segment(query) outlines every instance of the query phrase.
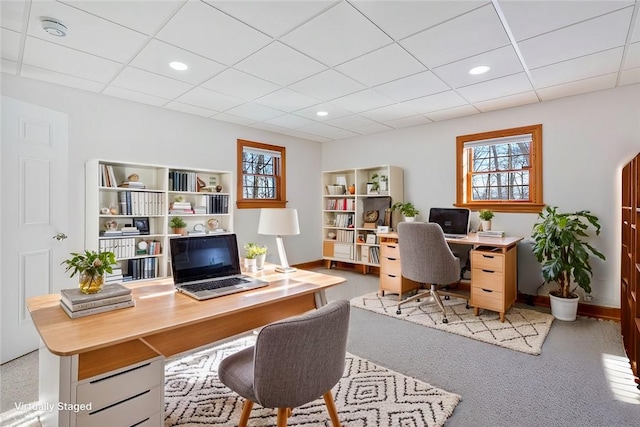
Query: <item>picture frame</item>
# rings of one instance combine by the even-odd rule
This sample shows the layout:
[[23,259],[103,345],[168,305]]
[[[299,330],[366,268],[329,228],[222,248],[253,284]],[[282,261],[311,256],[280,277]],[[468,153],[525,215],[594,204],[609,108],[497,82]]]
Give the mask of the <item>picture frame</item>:
[[376,244],[376,235],[372,233],[368,233],[366,237],[366,243],[369,244]]
[[377,233],[388,233],[389,231],[389,226],[378,226],[377,229]]
[[139,231],[141,235],[146,235],[150,234],[150,230],[149,219],[148,217],[136,217],[138,218],[133,218],[133,226],[137,228]]

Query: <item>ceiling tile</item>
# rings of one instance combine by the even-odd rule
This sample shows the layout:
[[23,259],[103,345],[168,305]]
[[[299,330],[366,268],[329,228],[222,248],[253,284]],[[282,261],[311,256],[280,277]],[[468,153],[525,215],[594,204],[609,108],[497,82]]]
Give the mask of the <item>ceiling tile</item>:
[[239,98],[233,97],[200,87],[196,87],[175,99],[180,102],[205,108],[219,112],[224,111],[242,104],[244,101]]
[[[31,5],[29,24],[27,33],[31,36],[122,63],[127,62],[147,41],[148,37],[138,32],[58,2],[48,1],[34,1]],[[49,34],[42,29],[41,17],[50,17],[61,21],[68,29],[67,37],[57,37]]]
[[333,138],[327,138],[303,132],[296,130],[288,130],[284,132],[284,133],[291,136],[318,142],[328,142],[333,140]]
[[223,112],[223,113],[216,114],[213,118],[222,121],[247,126],[252,124],[256,122],[256,120],[243,117],[237,116]]
[[426,71],[375,87],[375,90],[397,101],[404,101],[421,97],[451,89],[430,71]]
[[326,69],[322,64],[286,46],[279,42],[275,42],[234,66],[239,69],[253,75],[278,84],[286,86],[290,84],[303,79]]
[[291,85],[290,88],[299,92],[313,97],[320,100],[325,101],[340,97],[367,88],[358,82],[332,69],[328,69]]
[[161,106],[167,103],[169,100],[158,97],[127,89],[111,86],[102,91],[103,94],[121,98],[137,102],[151,105],[156,106]]
[[629,44],[630,43],[640,42],[640,13],[637,13],[635,17],[635,21],[632,25],[631,31],[631,36],[629,40]]
[[545,101],[561,97],[570,96],[594,91],[608,89],[615,86],[617,77],[617,73],[613,73],[608,75],[600,76],[560,85],[547,88],[540,89],[537,91],[541,99]]
[[18,64],[17,62],[7,60],[3,59],[0,59],[0,72],[7,74],[15,75],[17,74]]
[[[316,105],[300,110],[296,111],[295,114],[304,117],[320,122],[327,122],[333,119],[353,114],[353,112],[332,103],[323,103]],[[322,117],[315,114],[319,111],[324,111],[328,113],[328,115]]]
[[332,100],[332,104],[334,104],[345,109],[356,113],[381,107],[395,103],[393,99],[387,97],[371,89],[367,89],[350,95]]
[[389,121],[393,120],[407,117],[415,115],[415,111],[412,110],[400,104],[393,104],[391,105],[367,111],[362,113],[362,115],[371,119],[381,122]]
[[353,129],[355,128],[369,126],[376,123],[374,121],[368,118],[355,114],[351,115],[333,119],[326,121],[327,124],[337,127],[345,129]]
[[59,45],[31,37],[27,37],[25,47],[23,62],[26,64],[90,80],[106,83],[110,81],[122,67],[119,63]]
[[[455,62],[434,69],[433,72],[452,88],[456,88],[509,75],[518,73],[523,71],[522,65],[512,46],[509,45],[504,47]],[[492,67],[489,71],[483,74],[477,75],[470,74],[468,70],[481,65]]]
[[24,13],[25,4],[29,4],[24,0],[18,1],[0,1],[0,27],[19,32],[23,31]]
[[[134,67],[142,69],[174,79],[194,84],[200,83],[227,68],[219,63],[168,44],[157,40],[151,40],[145,47],[130,63]],[[190,67],[186,70],[182,71],[175,70],[168,65],[173,61],[181,62]]]
[[314,122],[313,120],[293,114],[286,114],[284,115],[267,120],[266,122],[274,125],[281,126],[286,128],[295,129],[313,124]]
[[216,111],[196,106],[175,101],[168,102],[164,107],[173,110],[205,117],[209,117],[217,113]]
[[487,3],[487,1],[395,1],[391,6],[389,1],[358,0],[353,3],[357,8],[373,21],[388,34],[396,40],[406,37],[470,11]]
[[53,71],[31,66],[23,63],[21,70],[21,76],[34,79],[45,81],[56,84],[75,88],[92,92],[99,92],[103,89],[105,85],[101,83]]
[[622,58],[623,48],[621,47],[574,59],[531,70],[531,75],[535,88],[541,88],[548,87],[583,79],[616,72],[618,71]]
[[458,93],[470,102],[474,103],[530,91],[533,89],[525,73],[521,73],[509,76],[468,86],[458,89]]
[[634,68],[626,70],[621,73],[620,81],[620,85],[627,85],[631,84],[640,83],[640,67]]
[[157,35],[156,38],[230,66],[271,42],[271,38],[204,3],[189,1]]
[[628,69],[633,68],[640,67],[640,42],[639,42],[628,45],[624,64],[623,65],[623,69]]
[[104,18],[111,21],[148,35],[154,34],[158,31],[168,18],[172,16],[185,2],[184,0],[140,1],[106,1],[84,0],[80,1],[70,0],[61,0],[62,2],[74,7]]
[[411,100],[403,103],[405,106],[419,113],[426,113],[456,107],[467,104],[468,102],[455,92],[453,91],[447,91]]
[[495,49],[509,44],[509,40],[499,19],[492,5],[488,5],[441,24],[403,40],[401,45],[428,67],[432,68]]
[[394,128],[398,129],[427,124],[433,121],[422,115],[414,115],[412,116],[406,117],[394,120],[386,121],[383,123]]
[[626,39],[630,21],[632,9],[629,8],[578,24],[538,36],[519,43],[520,48],[527,66],[531,69],[582,56],[624,45]]
[[227,113],[256,121],[264,121],[284,114],[283,112],[275,109],[257,104],[246,103],[236,107],[230,109]]
[[7,59],[16,62],[18,61],[19,52],[20,48],[20,41],[21,37],[20,33],[6,29],[2,28],[0,31],[0,58]]
[[[316,123],[299,128],[299,131],[305,132],[329,138],[336,138],[340,135],[345,135],[345,132],[349,132],[342,129],[328,125],[324,123]],[[351,136],[358,136],[355,134],[350,132]]]
[[470,105],[462,105],[464,106],[453,107],[453,108],[436,111],[426,114],[427,118],[433,121],[441,121],[446,120],[477,114],[480,112],[477,109]]
[[227,1],[229,0],[222,1],[204,0],[209,4],[235,17],[241,21],[273,37],[279,37],[331,6],[336,1],[313,1],[309,0],[303,1]]
[[282,133],[286,128],[269,123],[265,122],[256,122],[250,125],[250,126],[254,128],[261,129],[269,131],[278,133]]
[[505,16],[514,37],[519,41],[564,27],[625,7],[633,6],[633,0],[620,1],[616,0],[594,1],[513,1],[498,0],[498,4]]
[[368,86],[374,86],[414,74],[425,70],[425,67],[401,47],[395,43],[382,48],[347,62],[336,67],[337,70]]
[[289,89],[284,88],[254,100],[254,102],[283,111],[290,112],[303,109],[310,106],[315,105],[320,103],[320,101]]
[[157,96],[167,99],[172,99],[180,95],[189,90],[192,86],[186,83],[182,82],[132,67],[126,67],[111,83],[111,85],[120,88]]
[[283,42],[329,66],[334,66],[359,56],[390,43],[391,39],[347,2],[340,3],[299,27],[281,38]]
[[279,89],[278,85],[256,77],[235,69],[230,68],[215,76],[201,85],[203,87],[233,96],[246,100],[254,99]]
[[384,124],[374,122],[370,124],[365,126],[364,126],[351,129],[351,131],[359,134],[366,135],[371,134],[393,130],[393,128]]
[[514,107],[521,105],[529,104],[539,102],[539,100],[534,90],[529,92],[526,92],[490,100],[476,103],[474,105],[482,112]]

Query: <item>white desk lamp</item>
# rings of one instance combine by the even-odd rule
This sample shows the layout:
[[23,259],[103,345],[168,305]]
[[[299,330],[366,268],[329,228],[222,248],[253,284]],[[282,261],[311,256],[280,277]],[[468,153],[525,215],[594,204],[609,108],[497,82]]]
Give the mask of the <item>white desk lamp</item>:
[[276,271],[286,273],[293,272],[297,269],[289,266],[281,236],[286,235],[296,235],[300,234],[297,211],[296,209],[286,208],[261,208],[258,229],[258,234],[267,235],[275,235],[281,264],[280,266],[276,267]]

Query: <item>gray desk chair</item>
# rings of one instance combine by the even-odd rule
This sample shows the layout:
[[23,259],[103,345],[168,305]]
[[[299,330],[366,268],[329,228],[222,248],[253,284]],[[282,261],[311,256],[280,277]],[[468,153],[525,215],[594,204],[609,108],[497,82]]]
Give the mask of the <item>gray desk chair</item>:
[[238,426],[246,427],[254,402],[266,408],[277,408],[277,427],[285,427],[292,409],[305,404],[323,396],[333,427],[341,427],[331,392],[332,387],[338,382],[344,372],[350,305],[348,301],[334,301],[316,310],[294,317],[270,324],[260,330],[255,345],[223,359],[219,366],[219,377],[222,383],[241,396],[246,399]]
[[445,239],[442,228],[438,224],[419,222],[401,222],[398,226],[398,242],[402,276],[424,285],[430,285],[430,289],[424,292],[419,292],[415,295],[399,302],[396,313],[401,314],[401,305],[429,296],[439,307],[443,314],[443,323],[448,323],[445,309],[440,297],[440,287],[459,282],[460,278],[460,261],[452,252]]

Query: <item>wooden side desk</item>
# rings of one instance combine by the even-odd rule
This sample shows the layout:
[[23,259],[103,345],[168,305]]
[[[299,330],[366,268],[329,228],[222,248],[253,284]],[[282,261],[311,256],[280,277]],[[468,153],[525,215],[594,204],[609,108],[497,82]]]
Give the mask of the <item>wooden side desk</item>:
[[136,303],[134,307],[73,319],[69,318],[59,306],[59,294],[44,295],[28,299],[27,306],[43,344],[40,350],[40,403],[56,406],[43,414],[43,426],[88,426],[93,427],[123,425],[162,426],[164,421],[164,358],[201,347],[265,325],[269,323],[314,309],[326,303],[324,290],[346,281],[339,277],[301,270],[288,274],[276,273],[274,265],[267,265],[264,270],[253,275],[269,282],[267,287],[203,301],[198,301],[175,291],[171,279],[129,285]]
[[[497,238],[481,237],[473,233],[462,239],[445,239],[450,244],[454,244],[472,246],[471,259],[470,305],[474,307],[474,312],[477,317],[481,308],[498,312],[500,316],[500,321],[504,323],[504,314],[515,301],[517,296],[517,244],[523,237],[509,237]],[[405,292],[417,289],[420,285],[401,276],[398,237],[396,232],[379,234],[381,249],[379,293],[384,296],[385,291],[398,294],[399,300]]]

